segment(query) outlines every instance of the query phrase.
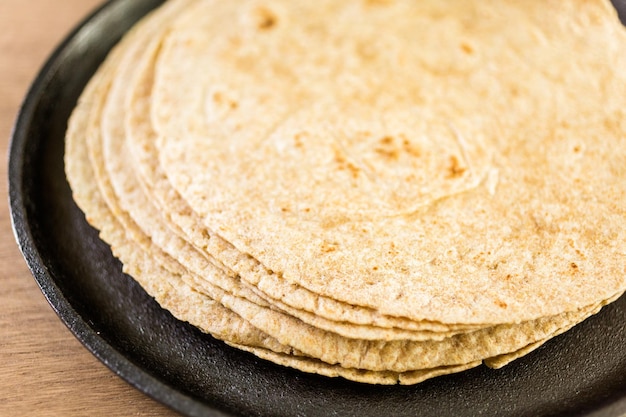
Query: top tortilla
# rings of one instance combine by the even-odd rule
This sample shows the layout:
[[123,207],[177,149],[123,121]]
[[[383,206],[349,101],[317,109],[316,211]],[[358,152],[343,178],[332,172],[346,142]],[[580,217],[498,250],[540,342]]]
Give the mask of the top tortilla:
[[152,115],[159,138],[160,161],[171,183],[210,229],[266,268],[240,274],[245,281],[258,285],[267,276],[309,292],[305,296],[285,294],[295,309],[312,303],[310,297],[319,296],[370,309],[384,315],[459,324],[518,322],[571,311],[609,298],[625,287],[625,237],[626,140],[624,31],[608,1],[512,1],[429,1],[417,3],[399,0],[386,2],[203,2],[187,13],[166,39],[158,61]]

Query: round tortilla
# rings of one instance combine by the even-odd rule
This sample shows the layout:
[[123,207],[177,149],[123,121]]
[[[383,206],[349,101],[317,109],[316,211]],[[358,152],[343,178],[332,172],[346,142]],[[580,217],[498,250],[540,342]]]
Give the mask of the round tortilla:
[[[270,304],[310,324],[351,338],[382,339],[440,340],[463,330],[472,330],[476,326],[446,326],[435,323],[412,323],[412,329],[386,328],[364,325],[353,325],[347,322],[326,319],[304,310],[297,310],[278,300],[267,296],[256,288],[244,283],[227,267],[220,263],[209,253],[203,252],[201,248],[227,247],[227,242],[213,243],[208,241],[222,239],[210,235],[188,209],[182,199],[172,190],[157,164],[154,143],[155,137],[146,114],[149,104],[152,59],[140,59],[131,54],[121,66],[118,79],[131,81],[118,83],[114,88],[103,115],[105,125],[103,139],[103,152],[108,176],[119,197],[120,206],[128,211],[139,227],[187,269],[204,278],[211,277],[209,282],[227,291],[261,305]],[[158,39],[148,46],[142,45],[141,49],[147,58],[151,57],[158,48]],[[223,273],[216,277],[215,267],[220,268]],[[126,117],[125,127],[120,124],[125,113]],[[172,211],[171,207],[180,207],[178,211]],[[139,73],[133,77],[129,72]],[[125,93],[127,103],[123,103]],[[212,251],[218,254],[223,251]]]
[[[213,232],[209,225],[199,225],[199,217],[171,186],[156,160],[152,141],[158,138],[139,109],[149,110],[152,103],[141,94],[151,94],[151,65],[155,64],[155,53],[163,54],[159,49],[163,33],[171,33],[169,25],[182,15],[183,22],[204,3],[191,0],[171,1],[134,30],[113,53],[86,89],[70,121],[67,137],[66,170],[76,201],[86,213],[88,221],[101,230],[101,237],[110,244],[128,272],[165,308],[181,319],[189,322],[234,346],[275,362],[302,370],[364,382],[413,384],[434,376],[464,370],[483,362],[495,369],[529,352],[597,311],[622,293],[624,286],[588,304],[569,310],[579,299],[559,304],[559,314],[540,316],[532,320],[491,322],[441,322],[432,318],[416,320],[404,315],[389,315],[369,306],[349,305],[339,297],[320,295],[299,284],[290,283],[251,255],[241,251]],[[475,170],[461,183],[428,184],[420,191],[434,200],[418,206],[408,217],[428,216],[432,205],[440,206],[449,200],[485,187],[494,198],[500,185],[500,173],[495,181],[493,167],[482,160],[475,167],[454,168]],[[419,114],[426,118],[410,125],[434,135],[448,135],[438,152],[457,142],[457,160],[475,160],[492,153],[482,140],[475,147],[467,146],[455,128],[432,127],[441,117],[428,110]],[[471,117],[466,121],[481,135],[485,128],[482,118]],[[307,108],[309,116],[324,115],[334,105]],[[200,124],[182,131],[192,137],[207,127]],[[350,116],[369,114],[367,107],[349,108]],[[389,120],[398,121],[413,114],[398,110]],[[384,210],[379,207],[371,212],[361,211],[359,215],[378,217]],[[302,121],[296,117],[296,122],[284,120],[290,130]],[[236,261],[231,269],[233,258],[245,258],[247,267]],[[175,206],[163,215],[157,208]],[[290,295],[274,296],[286,288],[290,290]],[[201,243],[216,242],[217,250]],[[427,171],[439,165],[431,160]],[[248,268],[247,278],[239,277]],[[356,320],[343,322],[344,316]]]
[[[211,284],[221,272],[210,263],[205,263],[198,272],[189,260],[195,254],[178,236],[168,231],[134,177],[124,146],[124,124],[120,122],[123,111],[123,93],[126,89],[124,81],[128,79],[124,71],[130,67],[119,65],[112,89],[106,97],[106,103],[101,113],[95,112],[95,119],[102,118],[102,123],[93,123],[94,130],[88,135],[93,165],[107,168],[96,175],[102,189],[111,194],[109,204],[121,210],[120,216],[129,216],[126,227],[133,237],[147,235],[152,242],[164,250],[151,254],[156,260],[164,265],[176,265],[167,269],[181,274],[185,282],[219,302],[264,332],[272,336],[282,343],[330,364],[339,364],[344,367],[381,371],[407,372],[416,369],[426,369],[474,362],[485,358],[515,351],[552,335],[561,328],[586,316],[586,311],[569,314],[556,318],[551,317],[520,325],[503,325],[452,337],[439,341],[430,340],[419,343],[408,338],[393,342],[386,342],[383,334],[377,340],[369,341],[342,337],[305,324],[293,317],[225,291]],[[136,45],[124,62],[131,63],[135,61],[135,52],[139,50]],[[196,274],[208,279],[203,282]],[[202,258],[196,257],[196,261],[201,262]]]

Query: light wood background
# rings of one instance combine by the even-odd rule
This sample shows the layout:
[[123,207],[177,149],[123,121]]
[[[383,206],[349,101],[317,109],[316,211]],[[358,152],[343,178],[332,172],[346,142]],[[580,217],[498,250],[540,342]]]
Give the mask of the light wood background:
[[0,238],[0,417],[20,416],[173,416],[177,414],[142,394],[117,377],[86,350],[60,321],[47,303],[26,266],[13,237],[8,207],[7,170],[9,135],[19,106],[30,83],[45,60],[60,40],[84,17],[103,0],[0,0],[0,150],[0,167],[2,178],[0,185]]

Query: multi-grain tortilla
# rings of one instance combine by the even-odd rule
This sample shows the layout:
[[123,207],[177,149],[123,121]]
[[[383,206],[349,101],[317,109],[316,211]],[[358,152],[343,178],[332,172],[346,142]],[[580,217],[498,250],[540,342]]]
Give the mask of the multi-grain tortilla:
[[624,86],[624,75],[613,70],[625,64],[617,51],[626,41],[609,3],[588,1],[577,9],[555,2],[344,2],[216,2],[200,0],[172,0],[141,23],[117,47],[84,92],[69,124],[65,168],[77,202],[131,274],[165,309],[231,345],[280,364],[306,371],[364,382],[413,384],[437,375],[461,371],[484,363],[497,369],[595,313],[625,291],[622,210],[619,206],[626,158],[619,148],[626,135],[621,98],[611,93]]

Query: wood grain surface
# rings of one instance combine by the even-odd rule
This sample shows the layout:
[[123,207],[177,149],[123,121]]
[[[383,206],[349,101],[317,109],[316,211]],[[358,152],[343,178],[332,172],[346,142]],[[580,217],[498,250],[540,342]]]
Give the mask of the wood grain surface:
[[7,199],[7,169],[9,138],[13,122],[28,87],[39,69],[59,41],[103,0],[0,0],[0,134],[1,146],[0,167],[4,180],[0,182],[0,192],[3,196],[0,212],[0,416],[173,416],[177,414],[139,392],[112,373],[83,347],[60,321],[44,298],[27,268],[13,237]]

